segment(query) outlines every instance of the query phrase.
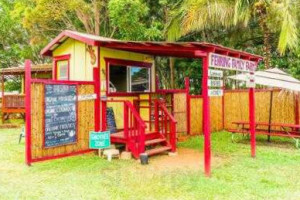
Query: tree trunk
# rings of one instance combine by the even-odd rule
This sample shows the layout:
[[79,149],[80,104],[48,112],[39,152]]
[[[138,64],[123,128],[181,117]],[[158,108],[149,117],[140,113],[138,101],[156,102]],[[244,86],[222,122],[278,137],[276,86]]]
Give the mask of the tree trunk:
[[264,45],[264,58],[265,68],[268,69],[272,66],[270,66],[271,64],[271,51],[270,36],[270,32],[266,24],[264,25],[263,26]]
[[271,51],[270,36],[270,30],[267,24],[267,16],[268,18],[267,8],[268,4],[264,1],[262,0],[258,2],[255,5],[256,12],[259,17],[259,24],[262,30],[263,34],[264,42],[264,46],[263,50],[265,67],[266,69],[270,68],[271,55]]
[[174,89],[175,87],[175,85],[174,76],[175,78],[174,74],[175,74],[174,70],[174,66],[175,62],[174,64],[174,58],[170,57],[170,76],[171,82],[170,80],[171,86],[171,88]]
[[94,7],[94,11],[95,25],[95,33],[96,35],[100,35],[100,11],[99,7],[98,0],[94,0],[93,3]]

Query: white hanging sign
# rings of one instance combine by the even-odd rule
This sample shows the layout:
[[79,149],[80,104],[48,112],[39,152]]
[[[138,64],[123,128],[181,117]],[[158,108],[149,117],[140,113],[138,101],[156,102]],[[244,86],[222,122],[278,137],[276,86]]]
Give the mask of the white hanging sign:
[[255,75],[253,74],[247,74],[246,77],[248,81],[253,81],[254,83],[255,79]]
[[208,96],[212,97],[223,96],[223,90],[221,89],[209,89],[208,92]]
[[256,85],[254,81],[247,81],[246,83],[246,87],[249,88],[255,88]]
[[209,56],[209,67],[224,69],[230,70],[241,71],[249,72],[253,72],[256,70],[257,66],[257,62],[250,61],[248,60],[244,60],[239,58],[231,57],[223,55],[212,53],[210,53]]
[[255,88],[256,84],[255,83],[255,75],[252,73],[248,74],[246,76],[247,81],[246,82],[246,87],[249,88]]
[[223,80],[217,80],[209,79],[208,82],[208,86],[211,87],[223,87]]
[[223,71],[219,70],[215,70],[209,69],[208,74],[209,77],[222,78],[223,78]]
[[93,100],[97,98],[97,95],[95,94],[86,94],[82,95],[78,95],[78,101],[82,101]]

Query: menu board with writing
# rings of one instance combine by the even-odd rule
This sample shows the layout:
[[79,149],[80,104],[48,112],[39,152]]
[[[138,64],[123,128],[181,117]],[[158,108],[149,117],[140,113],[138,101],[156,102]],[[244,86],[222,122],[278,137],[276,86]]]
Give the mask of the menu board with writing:
[[45,124],[44,129],[45,133],[45,137],[44,143],[45,147],[52,147],[64,145],[76,142],[76,137],[77,109],[76,96],[77,90],[76,85],[45,84]]

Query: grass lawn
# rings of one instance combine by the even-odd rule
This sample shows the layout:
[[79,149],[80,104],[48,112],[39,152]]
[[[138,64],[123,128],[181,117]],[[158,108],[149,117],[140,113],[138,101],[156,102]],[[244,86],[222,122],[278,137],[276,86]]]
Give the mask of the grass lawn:
[[[272,143],[268,143],[264,137],[258,137],[257,159],[250,158],[250,149],[248,140],[237,135],[237,143],[231,143],[231,135],[225,132],[215,133],[212,136],[213,158],[219,161],[217,165],[213,165],[212,178],[206,178],[203,174],[203,166],[199,163],[199,169],[195,170],[184,169],[176,170],[152,170],[151,161],[158,158],[151,158],[149,166],[142,166],[135,160],[126,161],[122,160],[114,160],[110,163],[92,154],[38,163],[30,167],[24,166],[24,143],[17,145],[19,130],[0,130],[0,199],[26,199],[30,200],[39,199],[75,199],[135,199],[181,199],[259,199],[300,199],[300,150],[296,150],[292,141],[274,138]],[[183,143],[178,144],[180,148],[190,148],[202,152],[203,137],[194,137]]]

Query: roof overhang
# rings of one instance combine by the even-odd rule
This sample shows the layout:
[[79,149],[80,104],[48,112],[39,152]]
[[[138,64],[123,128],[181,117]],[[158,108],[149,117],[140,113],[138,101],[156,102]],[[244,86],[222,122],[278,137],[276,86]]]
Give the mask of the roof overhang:
[[61,33],[44,48],[41,52],[42,55],[47,56],[52,56],[52,51],[54,50],[67,39],[71,38],[93,46],[98,46],[121,50],[128,51],[156,56],[184,57],[193,58],[199,58],[206,57],[210,53],[217,53],[219,54],[258,62],[262,57],[257,55],[246,52],[233,49],[219,45],[209,43],[201,42],[156,42],[134,41],[123,41],[89,34],[66,30]]
[[[16,67],[2,68],[0,71],[1,75],[23,75],[25,74],[25,70],[24,66],[20,66]],[[32,65],[31,70],[32,73],[38,73],[43,74],[48,73],[48,74],[52,73],[52,64],[40,64],[36,65]]]

